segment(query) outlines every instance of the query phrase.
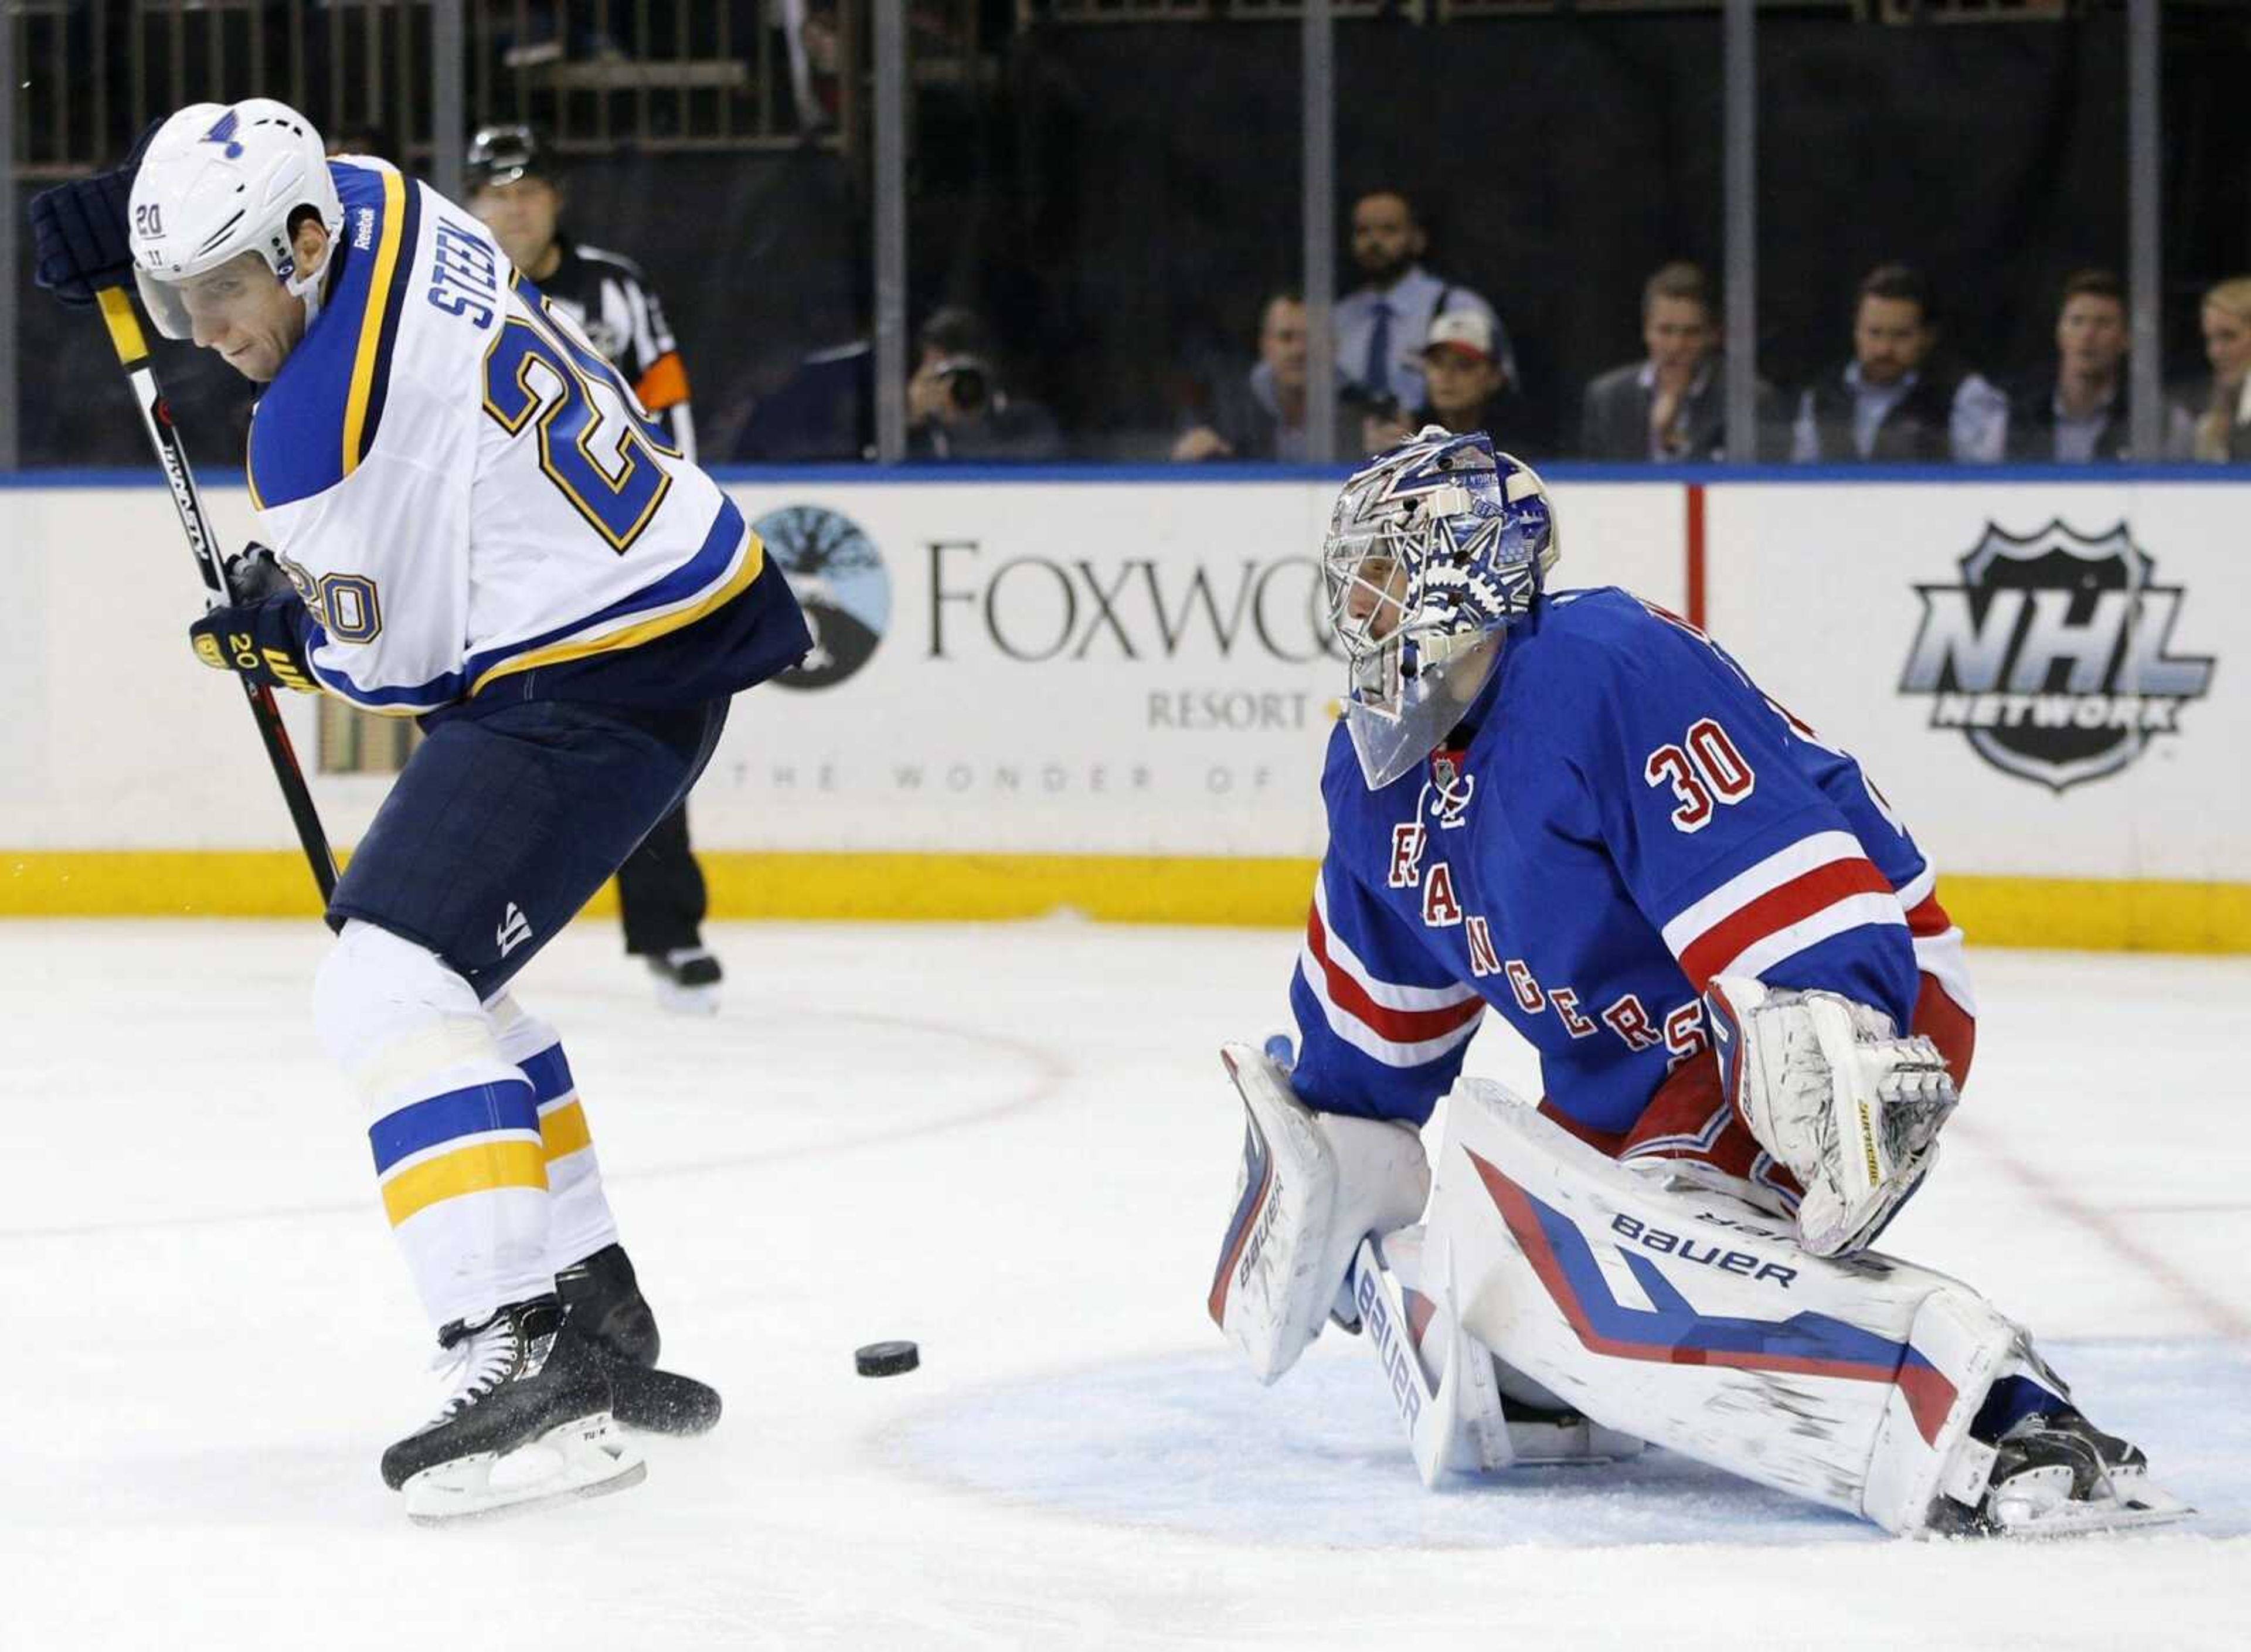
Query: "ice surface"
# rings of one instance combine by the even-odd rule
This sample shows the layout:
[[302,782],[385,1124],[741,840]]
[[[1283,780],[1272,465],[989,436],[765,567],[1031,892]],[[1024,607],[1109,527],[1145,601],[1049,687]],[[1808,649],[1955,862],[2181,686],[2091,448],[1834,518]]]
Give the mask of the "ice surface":
[[[1977,1070],[1934,1181],[1887,1235],[1887,1246],[1970,1280],[2035,1329],[2097,1419],[2133,1433],[2203,1517],[2177,1534],[2032,1545],[1906,1545],[1669,1456],[1423,1493],[1361,1349],[1332,1335],[1271,1392],[1236,1368],[1202,1314],[1209,1268],[1228,1209],[1240,1127],[1216,1046],[1278,1026],[1295,942],[1288,934],[1083,927],[720,926],[730,1000],[716,1021],[661,1017],[645,977],[596,926],[567,934],[527,972],[519,996],[564,1029],[620,1218],[678,1365],[721,1385],[730,1415],[706,1440],[653,1442],[649,1483],[621,1496],[457,1532],[415,1530],[376,1476],[376,1456],[431,1403],[426,1338],[372,1196],[362,1121],[314,1042],[306,1004],[324,936],[316,926],[207,923],[0,925],[0,1296],[11,1345],[0,1379],[0,1649],[1002,1647],[1611,1646],[2241,1646],[2251,1601],[2251,1292],[2240,1261],[2251,1233],[2245,1041],[2251,963],[2018,954],[1973,957],[1983,1005]],[[921,1371],[876,1382],[852,1374],[855,1345],[895,1336],[922,1343]],[[1527,1054],[1491,1028],[1472,1067],[1531,1088]]]

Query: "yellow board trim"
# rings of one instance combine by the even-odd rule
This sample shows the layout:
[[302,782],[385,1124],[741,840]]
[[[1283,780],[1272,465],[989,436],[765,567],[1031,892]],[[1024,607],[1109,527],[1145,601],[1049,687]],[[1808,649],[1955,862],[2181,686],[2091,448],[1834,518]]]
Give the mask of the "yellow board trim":
[[475,679],[468,691],[472,698],[497,677],[595,655],[633,648],[694,623],[741,594],[760,575],[765,558],[763,542],[756,533],[746,530],[743,559],[734,573],[722,584],[687,607],[671,612],[592,638],[576,638],[517,656],[488,669]]
[[544,1153],[539,1145],[516,1141],[476,1142],[411,1167],[383,1183],[382,1197],[387,1216],[394,1227],[431,1205],[459,1196],[512,1187],[545,1190],[547,1183]]
[[[1291,927],[1303,925],[1315,868],[1312,860],[1026,855],[834,854],[700,850],[715,918],[742,920],[1009,920],[1069,912],[1106,921]],[[1974,945],[2219,954],[2251,952],[2251,884],[1942,876],[1938,897]],[[301,855],[294,851],[0,851],[0,917],[315,917],[321,908]],[[614,895],[606,889],[586,909],[592,918],[614,916]]]
[[540,1121],[544,1161],[550,1163],[591,1147],[591,1135],[581,1104],[575,1100],[541,1115]]
[[119,362],[130,365],[149,356],[148,345],[130,297],[121,286],[100,288],[96,296]]
[[342,475],[350,476],[358,466],[363,430],[374,378],[391,287],[404,238],[404,192],[406,186],[403,175],[392,170],[383,175],[384,220],[363,316],[347,401],[342,436]]

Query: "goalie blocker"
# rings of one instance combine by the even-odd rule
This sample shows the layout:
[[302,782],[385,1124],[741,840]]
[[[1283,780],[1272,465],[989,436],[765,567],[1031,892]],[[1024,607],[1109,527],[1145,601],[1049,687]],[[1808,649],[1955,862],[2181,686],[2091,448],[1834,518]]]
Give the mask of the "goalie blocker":
[[[1269,1383],[1293,1364],[1331,1308],[1352,1329],[1365,1325],[1427,1483],[1446,1472],[1623,1454],[1642,1438],[1741,1476],[1867,1518],[1894,1534],[2043,1533],[2138,1526],[2180,1517],[2190,1510],[2150,1482],[2141,1453],[2088,1425],[2018,1326],[1964,1285],[1935,1272],[1870,1253],[1840,1260],[1811,1255],[1783,1226],[1736,1200],[1617,1164],[1495,1084],[1465,1078],[1449,1096],[1444,1146],[1423,1228],[1398,1218],[1427,1171],[1418,1140],[1410,1156],[1369,1129],[1414,1140],[1403,1128],[1312,1114],[1289,1093],[1285,1071],[1243,1046],[1226,1052],[1250,1117],[1243,1190],[1212,1293],[1214,1316]],[[1547,1401],[1546,1426],[1527,1421],[1524,1401]],[[1355,1164],[1355,1148],[1382,1149]]]

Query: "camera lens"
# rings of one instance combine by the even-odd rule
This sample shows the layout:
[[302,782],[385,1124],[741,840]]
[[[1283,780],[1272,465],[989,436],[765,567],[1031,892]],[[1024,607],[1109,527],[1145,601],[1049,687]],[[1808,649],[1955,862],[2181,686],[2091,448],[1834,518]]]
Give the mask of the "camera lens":
[[949,393],[955,408],[964,412],[974,412],[983,407],[988,399],[989,387],[987,374],[980,368],[966,365],[952,369],[947,375]]

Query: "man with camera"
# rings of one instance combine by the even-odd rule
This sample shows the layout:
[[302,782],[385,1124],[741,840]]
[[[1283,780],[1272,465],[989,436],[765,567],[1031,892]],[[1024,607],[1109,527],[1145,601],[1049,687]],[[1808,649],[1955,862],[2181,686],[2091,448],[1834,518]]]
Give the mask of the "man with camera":
[[949,308],[936,312],[923,328],[908,388],[909,458],[919,460],[1039,461],[1060,457],[1063,445],[1055,419],[1041,403],[1008,390],[995,368],[986,329],[979,318],[966,309]]

